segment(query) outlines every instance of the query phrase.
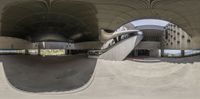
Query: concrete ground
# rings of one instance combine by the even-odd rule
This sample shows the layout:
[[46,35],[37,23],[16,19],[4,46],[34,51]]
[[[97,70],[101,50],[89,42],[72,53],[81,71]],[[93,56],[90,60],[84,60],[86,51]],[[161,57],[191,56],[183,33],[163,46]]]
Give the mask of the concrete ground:
[[24,91],[39,93],[40,92],[57,92],[70,91],[79,88],[83,86],[89,81],[93,74],[96,64],[96,59],[88,59],[87,56],[68,56],[52,57],[32,56],[17,55],[13,56],[7,55],[9,56],[0,56],[0,58],[3,63],[4,70],[6,77],[12,86]]
[[[82,75],[78,75],[77,72],[73,74],[67,72],[69,69],[67,60],[73,61],[73,58],[66,58],[66,60],[62,59],[56,61],[52,61],[56,58],[36,58],[27,68],[24,64],[28,64],[32,60],[24,62],[23,60],[29,59],[27,57],[20,59],[19,57],[20,63],[16,62],[16,58],[9,56],[1,56],[2,63],[0,69],[0,99],[55,99],[67,99],[65,98],[74,99],[199,99],[200,95],[200,56],[196,56],[191,58],[182,58],[178,59],[172,58],[166,59],[144,58],[137,61],[130,59],[123,61],[115,61],[97,60],[97,64],[94,59],[88,59],[84,56],[80,57],[74,57],[77,61],[72,62],[70,66],[80,68],[82,69],[74,69],[77,71],[81,72]],[[86,84],[78,84],[84,86],[75,90],[78,86],[69,88],[70,84],[74,85],[78,81],[83,81],[81,77],[85,77],[84,82],[91,78]],[[42,65],[35,64],[34,61],[39,61],[40,64],[46,64],[47,59],[50,63],[43,67]],[[60,71],[65,71],[66,69],[66,72],[62,72],[62,77],[58,76]],[[82,71],[86,71],[90,71],[90,73],[82,73]],[[70,80],[66,80],[72,75],[76,75],[78,76],[72,76]],[[54,70],[53,69],[57,70],[56,74],[52,74]],[[56,69],[54,64],[58,64],[59,65]],[[41,77],[37,74],[39,73],[44,76]],[[49,64],[53,66],[51,67],[47,68]],[[92,71],[95,65],[94,74]],[[84,70],[84,69],[90,67],[91,69]],[[61,78],[58,81],[55,77]],[[19,88],[26,90],[26,91],[19,90]],[[17,63],[23,65],[13,65]],[[17,66],[22,66],[21,68],[17,68]],[[92,72],[93,76],[89,76]],[[65,78],[66,81],[61,81]],[[56,62],[62,62],[60,64]],[[69,81],[71,80],[75,80],[75,81]]]

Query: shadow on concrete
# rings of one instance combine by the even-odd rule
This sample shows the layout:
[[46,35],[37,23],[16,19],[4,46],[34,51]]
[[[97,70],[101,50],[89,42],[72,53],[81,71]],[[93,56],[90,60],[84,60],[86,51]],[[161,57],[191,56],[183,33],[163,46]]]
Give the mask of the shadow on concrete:
[[33,56],[13,55],[2,56],[4,55],[0,56],[0,60],[2,61],[6,76],[9,82],[16,88],[25,91],[38,93],[39,92],[57,92],[70,91],[81,87],[85,85],[91,78],[93,74],[96,64],[97,59],[88,59],[87,56],[71,56],[51,57]]
[[200,56],[192,56],[190,57],[175,58],[161,58],[160,60],[163,62],[176,63],[180,64],[184,64],[191,63],[192,64],[196,62],[200,62]]
[[191,63],[192,64],[196,62],[200,62],[200,55],[198,56],[185,57],[179,58],[161,58],[147,57],[134,57],[130,58],[129,56],[126,60],[129,60],[137,62],[148,63],[153,63],[166,62],[171,63],[184,64]]

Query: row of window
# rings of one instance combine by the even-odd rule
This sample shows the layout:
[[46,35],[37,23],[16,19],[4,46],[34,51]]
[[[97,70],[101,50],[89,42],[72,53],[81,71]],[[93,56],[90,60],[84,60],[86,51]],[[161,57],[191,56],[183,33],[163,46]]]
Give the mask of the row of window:
[[[169,36],[171,36],[172,39],[173,37],[173,35],[170,35],[171,34],[170,33],[166,31],[165,33],[165,37],[167,40]],[[182,39],[186,38],[185,37],[185,35],[182,35]],[[177,33],[177,35],[180,35],[180,33]]]
[[[168,35],[173,34],[171,32],[167,31],[164,32],[168,34]],[[177,31],[177,35],[180,35],[179,31],[178,33]],[[174,33],[176,33],[175,31]]]
[[[187,43],[190,43],[192,41],[189,39],[188,38]],[[177,41],[177,44],[180,44],[180,41]],[[169,43],[172,45],[173,45],[173,42]],[[168,43],[165,44],[168,46]]]
[[164,29],[169,28],[173,28],[171,27],[178,28],[178,26],[173,24],[169,24],[165,27],[164,28]]
[[[169,42],[171,43],[166,43],[166,45],[170,45],[169,44],[173,45],[173,43],[174,42],[170,42],[170,36],[174,41],[176,41],[176,37],[172,35],[169,34],[173,33],[177,33],[178,36],[180,36],[180,32],[178,30],[177,32],[177,27],[179,29],[177,25],[172,24],[168,24],[168,26],[164,27],[165,31],[165,39],[169,41],[167,42]],[[189,39],[187,39],[187,43],[190,43],[192,41]],[[185,37],[185,35],[181,35],[181,38],[184,39]],[[178,44],[180,44],[180,41],[175,42]]]

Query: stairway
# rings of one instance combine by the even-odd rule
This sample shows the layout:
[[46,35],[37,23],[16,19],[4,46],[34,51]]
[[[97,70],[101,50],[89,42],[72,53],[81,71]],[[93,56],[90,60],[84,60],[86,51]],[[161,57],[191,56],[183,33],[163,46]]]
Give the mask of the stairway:
[[100,59],[102,59],[116,61],[120,61],[124,60],[135,47],[139,44],[143,37],[142,34],[134,33],[134,35],[128,38],[118,42],[112,46],[105,49],[101,49],[104,50],[104,53],[99,56]]

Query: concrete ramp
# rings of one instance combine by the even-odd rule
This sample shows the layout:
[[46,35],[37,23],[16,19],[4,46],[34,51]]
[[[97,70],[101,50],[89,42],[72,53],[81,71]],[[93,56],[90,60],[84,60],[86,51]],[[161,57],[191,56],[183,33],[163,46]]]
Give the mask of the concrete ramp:
[[1,41],[0,45],[0,49],[29,49],[34,48],[34,47],[31,42],[21,39],[13,37],[10,37],[0,36],[0,43]]
[[[19,84],[25,82],[29,80],[33,79],[39,82],[47,80],[48,79],[41,79],[40,75],[44,75],[43,73],[50,73],[49,77],[57,74],[51,74],[51,72],[44,72],[46,69],[53,69],[51,68],[41,69],[45,67],[40,67],[32,65],[33,67],[27,69],[26,74],[22,72],[18,72],[25,67],[22,63],[21,69],[17,66],[12,68],[5,64],[0,66],[0,98],[3,99],[65,99],[199,99],[200,95],[200,61],[200,57],[194,57],[193,59],[189,58],[183,58],[179,60],[186,62],[187,61],[190,63],[174,63],[175,59],[163,59],[159,62],[153,63],[138,62],[126,60],[124,61],[111,61],[98,59],[94,74],[93,74],[93,79],[90,80],[91,82],[86,89],[77,91],[79,92],[69,93],[69,91],[50,92],[44,93],[29,93],[22,91],[17,90],[10,85],[6,80],[12,77],[16,77],[24,74],[22,78],[17,79],[24,79],[17,83]],[[74,72],[68,73],[67,72],[70,69],[64,68],[60,68],[60,66],[56,66],[54,69],[59,67],[62,71],[66,71],[65,75],[61,76],[67,79],[63,79],[55,80],[55,81],[61,82],[56,85],[58,88],[59,86],[65,90],[66,86],[71,86],[66,82],[61,83],[64,80],[74,78],[73,80],[69,81],[74,83],[82,81],[82,76],[71,76],[74,75],[80,75]],[[38,69],[37,73],[40,72],[40,73],[31,78],[28,78],[31,73],[34,73],[33,70],[34,67]],[[47,82],[42,85],[34,88],[41,88],[45,86],[50,88],[55,86],[47,86],[46,84],[50,84],[53,82]],[[82,67],[79,72],[86,71],[82,69],[89,67],[82,65],[86,61],[79,63]],[[33,82],[27,84],[30,89],[31,84],[35,84]],[[66,60],[70,61],[70,57]],[[193,60],[192,64],[189,60]],[[77,62],[73,64],[78,64]],[[84,64],[89,64],[88,62]]]
[[88,83],[92,76],[96,65],[96,60],[98,59],[88,59],[86,55],[68,56],[62,56],[58,57],[52,56],[44,57],[40,56],[36,56],[14,55],[0,55],[0,60],[3,64],[4,70],[8,81],[14,88],[22,90],[28,92],[40,93],[49,92],[57,92],[70,91],[78,89],[82,87],[86,84]]
[[134,48],[138,45],[141,40],[142,40],[143,36],[138,34],[138,35],[133,36],[129,38],[119,42],[110,48],[106,49],[107,51],[98,57],[101,59],[116,61],[121,61],[125,59]]

